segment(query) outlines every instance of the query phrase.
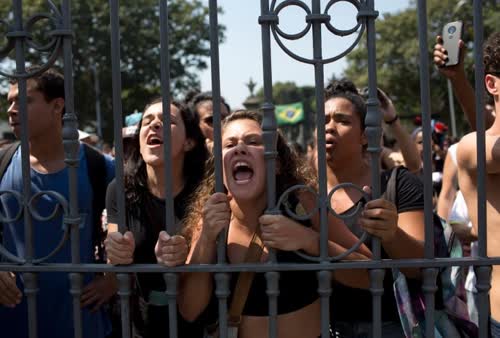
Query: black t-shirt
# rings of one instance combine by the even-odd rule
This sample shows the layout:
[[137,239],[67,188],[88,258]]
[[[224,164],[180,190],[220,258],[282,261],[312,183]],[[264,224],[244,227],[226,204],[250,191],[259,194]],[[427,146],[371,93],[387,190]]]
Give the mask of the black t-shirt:
[[[332,321],[344,321],[348,322],[357,321],[372,321],[372,296],[370,290],[351,288],[337,282],[333,282],[333,290],[331,302],[331,309]],[[397,198],[397,207],[398,213],[424,209],[424,202],[423,187],[421,182],[418,177],[412,174],[406,169],[398,169],[396,190]],[[399,321],[399,317],[392,287],[393,281],[392,274],[390,269],[386,269],[384,280],[384,293],[382,297],[382,321]],[[391,171],[381,173],[381,191],[385,192],[387,184]],[[351,231],[359,237],[362,231],[355,221],[351,227]],[[382,247],[382,259],[390,258]],[[408,284],[419,283],[418,281],[408,279]],[[347,214],[353,211],[353,207],[343,214]]]
[[[165,206],[165,201],[148,192],[143,199],[131,209],[131,205],[127,205],[127,211],[126,220],[128,229],[133,233],[135,241],[134,263],[141,264],[153,264],[157,262],[154,250],[160,231],[165,230],[165,221],[166,217]],[[168,306],[160,306],[148,304],[151,291],[164,292],[166,288],[163,274],[151,273],[137,273],[136,278],[136,292],[140,299],[132,303],[136,313],[140,313],[139,317],[133,316],[135,336],[140,337],[168,337]],[[174,209],[177,234],[181,228],[181,221],[185,216],[188,203],[194,188],[184,188],[174,199]],[[106,198],[107,217],[109,223],[118,223],[118,214],[116,196],[116,182],[114,179],[109,185]],[[202,337],[202,327],[198,322],[190,323],[184,321],[178,312],[178,325],[179,337]]]

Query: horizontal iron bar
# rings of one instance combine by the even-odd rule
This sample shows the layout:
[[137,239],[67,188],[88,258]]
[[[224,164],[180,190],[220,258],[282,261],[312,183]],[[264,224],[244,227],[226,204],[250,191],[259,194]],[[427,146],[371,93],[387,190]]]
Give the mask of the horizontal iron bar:
[[106,272],[129,273],[152,273],[185,272],[228,272],[251,271],[259,272],[282,271],[311,271],[328,270],[351,269],[365,269],[419,267],[423,268],[430,267],[463,266],[467,266],[472,265],[477,266],[500,265],[500,257],[484,259],[460,258],[414,259],[399,260],[363,261],[345,261],[330,263],[307,263],[303,264],[289,263],[229,264],[218,264],[186,265],[170,268],[157,264],[138,264],[126,266],[113,266],[105,264],[51,264],[29,265],[0,264],[0,271],[25,272]]

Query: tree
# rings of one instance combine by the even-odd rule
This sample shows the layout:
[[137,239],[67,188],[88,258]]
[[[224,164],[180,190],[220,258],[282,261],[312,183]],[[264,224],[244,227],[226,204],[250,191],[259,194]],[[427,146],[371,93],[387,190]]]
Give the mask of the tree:
[[[377,81],[379,86],[393,97],[399,112],[404,116],[420,115],[420,64],[419,57],[418,22],[416,4],[413,0],[408,9],[395,14],[387,14],[376,20]],[[435,38],[441,31],[444,24],[451,21],[462,20],[465,26],[464,39],[467,45],[467,51],[465,63],[467,73],[471,75],[469,80],[473,81],[473,30],[472,1],[462,1],[458,7],[456,0],[427,0],[428,26],[427,30],[429,50],[427,56],[429,63],[431,103],[432,113],[439,115],[442,120],[449,122],[449,107],[446,80],[435,68],[432,61],[432,54]],[[358,47],[351,53],[347,57],[348,66],[343,75],[352,80],[360,87],[366,86],[368,79],[368,71],[366,39],[362,39]],[[498,6],[493,1],[483,2],[484,36],[488,36],[495,30],[500,19],[500,13]],[[467,126],[462,114],[457,113],[457,126],[463,130]]]
[[[102,112],[107,125],[107,135],[111,135],[112,119],[111,53],[110,48],[110,14],[108,1],[98,0],[72,1],[72,19],[74,36],[73,53],[75,108],[79,116],[81,126],[95,119],[95,100],[94,81],[91,67],[96,66],[100,84]],[[141,110],[151,97],[160,94],[160,48],[159,5],[157,0],[121,0],[120,6],[122,102],[124,115],[132,112],[136,109]],[[201,0],[168,0],[170,72],[172,95],[177,96],[188,89],[199,87],[199,71],[207,68],[207,59],[210,55],[208,9]],[[23,18],[36,13],[49,11],[46,1],[38,0],[23,1]],[[11,6],[8,1],[0,4],[0,18],[12,19]],[[38,63],[47,56],[32,52],[28,57],[29,61]],[[45,21],[37,24],[37,28],[45,32],[50,29]],[[224,37],[224,27],[220,27],[220,42]],[[44,34],[38,33],[35,38]]]
[[[306,142],[312,138],[313,126],[316,124],[315,117],[316,104],[315,99],[315,86],[305,86],[299,87],[293,82],[276,82],[273,86],[273,103],[277,105],[286,104],[297,102],[302,102],[304,107],[305,119],[303,123],[304,127],[304,133],[303,138]],[[294,141],[300,143],[304,141],[299,138],[300,133],[298,124],[297,126],[287,126],[281,129],[287,134],[290,141]],[[263,88],[258,90],[256,96],[259,97],[263,102],[264,98],[264,93]]]

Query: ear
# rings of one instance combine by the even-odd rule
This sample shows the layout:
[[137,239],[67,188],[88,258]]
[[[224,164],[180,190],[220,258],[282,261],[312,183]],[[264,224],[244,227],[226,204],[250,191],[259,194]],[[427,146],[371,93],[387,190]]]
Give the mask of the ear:
[[62,116],[64,110],[65,100],[62,98],[56,98],[53,100],[54,106],[55,111],[61,115]]
[[193,149],[195,145],[195,142],[191,139],[186,139],[185,143],[184,141],[184,145],[183,147],[185,152],[187,152]]
[[485,75],[485,85],[486,89],[491,95],[495,96],[499,96],[500,94],[500,80],[496,77],[490,74],[486,74],[488,75]]

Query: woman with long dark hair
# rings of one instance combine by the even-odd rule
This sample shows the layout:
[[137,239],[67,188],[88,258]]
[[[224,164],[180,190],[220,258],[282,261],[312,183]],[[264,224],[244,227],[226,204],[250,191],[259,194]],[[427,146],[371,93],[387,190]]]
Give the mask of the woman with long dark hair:
[[[162,102],[160,98],[154,100],[146,106],[131,148],[130,156],[125,162],[125,180],[126,219],[128,231],[124,234],[118,233],[118,214],[116,198],[116,181],[110,184],[107,194],[108,226],[108,237],[105,242],[108,260],[110,264],[153,263],[157,262],[170,266],[184,264],[187,256],[188,248],[185,238],[181,235],[175,235],[183,231],[183,222],[190,197],[203,176],[208,155],[204,139],[199,127],[198,117],[185,106],[174,101],[170,104],[171,122],[171,159],[164,159],[163,120]],[[162,274],[139,274],[135,277],[135,301],[132,310],[134,337],[168,337],[168,308],[165,293],[166,286]],[[174,199],[175,233],[167,234],[165,230],[165,178],[164,169],[169,161],[172,166],[172,195]],[[179,316],[178,328],[180,337],[201,337],[201,328],[195,323],[188,323]],[[163,250],[157,249],[159,242]]]

